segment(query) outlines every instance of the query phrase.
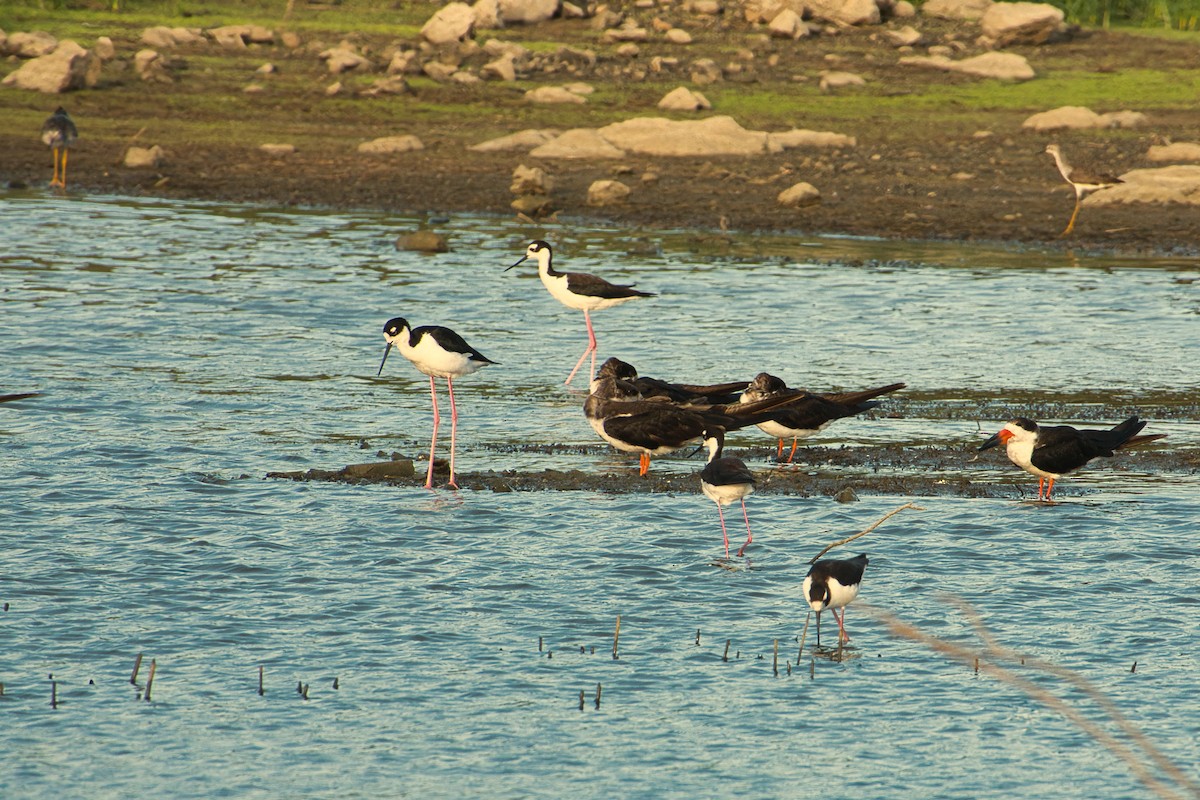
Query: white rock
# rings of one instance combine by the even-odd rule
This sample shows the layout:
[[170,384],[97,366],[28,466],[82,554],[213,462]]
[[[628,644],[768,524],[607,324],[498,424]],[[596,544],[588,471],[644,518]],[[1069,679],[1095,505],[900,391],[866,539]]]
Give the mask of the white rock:
[[1147,159],[1154,162],[1177,161],[1200,162],[1200,144],[1179,142],[1166,145],[1159,145],[1151,146],[1147,153]]
[[513,56],[509,55],[505,55],[486,64],[481,68],[480,73],[483,78],[500,80],[508,82],[515,81],[517,75]]
[[842,71],[835,71],[824,70],[820,72],[819,88],[823,91],[851,86],[863,86],[866,82],[864,78],[858,74]]
[[420,139],[414,135],[398,135],[378,138],[369,142],[361,143],[356,150],[361,153],[374,154],[394,154],[422,150],[424,146]]
[[559,11],[559,0],[499,0],[500,19],[505,23],[516,24],[533,24],[543,22],[552,18]]
[[1162,168],[1132,170],[1119,176],[1125,182],[1089,196],[1084,203],[1097,206],[1131,203],[1176,204],[1195,206],[1200,205],[1200,165],[1176,165]]
[[36,58],[48,55],[54,52],[58,45],[58,40],[49,33],[42,31],[33,31],[29,32],[16,32],[8,36],[5,43],[5,49],[7,53],[23,58]]
[[474,17],[474,25],[476,30],[498,29],[503,27],[503,22],[500,15],[500,8],[498,0],[478,0],[472,6]]
[[635,118],[603,127],[597,132],[615,147],[626,151],[655,156],[690,156],[755,155],[767,152],[767,133],[746,130],[730,116],[717,116],[701,120],[671,120],[660,118]]
[[92,50],[93,54],[103,62],[111,61],[116,55],[115,47],[110,37],[102,36],[97,38]]
[[547,143],[559,135],[559,131],[551,129],[528,129],[513,134],[485,141],[467,148],[476,152],[500,152],[520,150],[529,150]]
[[573,129],[565,132],[551,141],[534,149],[529,155],[538,158],[583,159],[622,158],[626,155],[624,151],[611,144],[594,129]]
[[466,40],[472,36],[475,24],[475,14],[472,7],[462,2],[453,2],[441,8],[425,23],[420,32],[423,39],[433,45],[442,45]]
[[585,104],[587,99],[562,87],[540,87],[525,92],[524,97],[527,102],[539,104]]
[[818,204],[821,202],[821,192],[808,182],[800,182],[779,193],[777,197],[777,202],[784,207],[795,208]]
[[810,35],[810,28],[802,19],[800,13],[789,8],[785,8],[770,21],[768,28],[770,35],[779,38],[799,39]]
[[1115,128],[1133,128],[1145,126],[1149,121],[1147,116],[1140,112],[1125,110],[1122,111],[1110,112],[1101,115],[1106,127]]
[[269,156],[276,157],[283,157],[296,153],[296,145],[283,143],[268,143],[259,146],[260,151]]
[[922,40],[922,34],[917,30],[911,26],[905,26],[899,29],[884,31],[884,35],[893,46],[899,47],[916,45]]
[[925,67],[949,71],[960,72],[978,77],[1017,81],[1032,79],[1037,75],[1024,57],[1014,53],[990,52],[971,58],[955,61],[943,55],[919,56],[902,57],[898,62],[903,65]]
[[908,0],[898,0],[893,7],[893,17],[899,19],[906,19],[914,17],[917,13],[914,5]]
[[814,131],[805,129],[795,129],[785,132],[767,134],[769,138],[781,149],[812,148],[852,148],[857,146],[856,137],[830,132]]
[[815,18],[825,20],[839,24],[855,26],[880,24],[881,18],[879,6],[876,0],[806,0],[805,6]]
[[926,15],[939,18],[957,20],[973,20],[980,19],[989,7],[993,4],[993,0],[928,0],[921,7],[921,12]]
[[701,93],[693,91],[685,87],[681,86],[668,93],[658,102],[657,107],[664,110],[681,111],[690,111],[711,110],[712,105]]
[[596,180],[589,187],[586,201],[588,206],[599,207],[621,204],[627,200],[632,190],[628,186],[616,180]]
[[124,160],[124,165],[128,168],[140,169],[145,168],[155,168],[161,165],[165,160],[165,152],[158,144],[149,148],[145,148],[133,146],[128,148]]
[[510,186],[510,192],[515,195],[538,194],[548,194],[553,190],[554,181],[541,167],[531,167],[521,164],[514,169]]
[[16,88],[47,93],[59,93],[71,90],[94,87],[98,81],[102,63],[93,54],[70,39],[59,42],[52,53],[28,60],[5,78],[2,83]]
[[667,42],[679,45],[686,45],[692,43],[693,37],[685,30],[678,28],[671,28],[665,32],[664,37]]
[[321,52],[318,57],[325,60],[330,73],[337,75],[353,70],[368,71],[372,62],[360,55],[348,45],[343,44]]
[[1063,28],[1064,12],[1050,4],[1027,2],[996,2],[989,6],[980,19],[981,33],[999,47],[1015,44],[1043,44]]
[[1029,116],[1022,124],[1023,128],[1039,131],[1045,131],[1063,129],[1081,129],[1106,127],[1103,117],[1095,112],[1085,107],[1071,106],[1065,106]]

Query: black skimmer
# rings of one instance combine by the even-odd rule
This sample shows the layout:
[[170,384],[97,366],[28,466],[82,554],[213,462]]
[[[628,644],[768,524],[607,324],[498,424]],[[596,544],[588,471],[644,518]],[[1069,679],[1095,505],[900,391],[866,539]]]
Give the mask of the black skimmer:
[[387,346],[377,374],[381,374],[392,345],[421,372],[429,376],[433,415],[433,425],[426,488],[433,487],[434,455],[440,418],[438,409],[435,378],[446,378],[452,413],[452,426],[449,468],[450,472],[449,486],[458,489],[454,473],[457,415],[452,383],[453,378],[471,374],[485,366],[497,363],[489,359],[472,347],[459,335],[451,329],[440,326],[423,326],[412,329],[404,318],[397,317],[388,321],[382,329]]
[[742,460],[732,456],[723,456],[724,433],[721,428],[715,428],[706,435],[704,444],[709,450],[708,463],[700,474],[702,493],[717,504],[723,535],[725,558],[729,558],[729,544],[722,507],[736,501],[740,502],[747,531],[747,540],[737,552],[738,557],[743,556],[745,549],[753,540],[744,499],[754,492],[755,478]]
[[517,262],[504,271],[511,269],[531,258],[537,260],[540,280],[552,296],[567,307],[583,311],[589,338],[589,344],[563,385],[569,385],[587,356],[592,354],[591,371],[594,375],[597,342],[590,318],[590,311],[608,308],[633,299],[656,296],[654,294],[637,290],[628,285],[613,284],[595,275],[572,272],[560,272],[554,269],[551,245],[543,241],[535,240],[528,247],[524,256]]
[[60,106],[44,123],[41,130],[41,140],[52,149],[54,164],[54,176],[49,186],[65,187],[68,157],[68,151],[70,147],[78,138],[78,132],[75,124],[65,109]]
[[738,402],[740,396],[749,384],[744,381],[708,385],[680,384],[638,375],[637,370],[631,365],[612,356],[604,362],[595,374],[597,380],[604,378],[615,378],[623,381],[635,388],[641,398],[663,397],[679,404],[728,404]]
[[826,395],[815,394],[789,388],[783,380],[764,372],[757,375],[741,397],[743,402],[755,402],[771,397],[778,397],[790,394],[796,397],[784,407],[777,409],[770,420],[757,425],[764,432],[778,439],[777,459],[781,459],[784,439],[792,438],[793,442],[787,463],[792,463],[799,439],[814,434],[836,420],[864,412],[880,405],[874,398],[905,388],[906,383],[896,383],[864,391]]
[[[803,582],[804,597],[817,615],[817,646],[820,646],[820,622],[821,612],[827,609],[831,610],[839,627],[839,643],[850,639],[844,627],[844,608],[857,597],[864,571],[869,562],[865,553],[850,559],[823,559],[813,564]],[[837,608],[843,608],[842,616],[838,617]]]
[[1074,209],[1069,222],[1061,236],[1067,236],[1072,232],[1082,201],[1088,194],[1108,188],[1124,182],[1121,178],[1101,173],[1093,173],[1070,165],[1057,144],[1049,144],[1044,151],[1052,156],[1061,175],[1073,187],[1076,197]]
[[1003,428],[983,443],[978,449],[982,451],[1001,444],[1005,445],[1008,458],[1012,463],[1039,478],[1038,500],[1050,501],[1054,482],[1064,474],[1078,469],[1096,457],[1112,457],[1118,449],[1163,438],[1166,434],[1137,435],[1147,423],[1136,416],[1132,416],[1109,430],[1082,430],[1069,426],[1044,427],[1027,418],[1016,418],[1006,423]]
[[594,382],[593,390],[584,404],[585,415],[598,435],[618,450],[640,453],[639,475],[647,475],[651,456],[664,454],[682,448],[693,440],[706,438],[716,430],[727,431],[755,424],[767,419],[777,405],[788,402],[789,398],[771,398],[755,403],[700,406],[679,406],[664,398],[641,400],[631,385],[613,378],[604,378]]

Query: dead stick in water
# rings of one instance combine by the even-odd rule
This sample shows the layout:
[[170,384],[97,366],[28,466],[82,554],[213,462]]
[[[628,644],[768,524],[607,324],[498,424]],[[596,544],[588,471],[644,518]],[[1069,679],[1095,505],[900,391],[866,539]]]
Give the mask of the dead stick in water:
[[595,701],[595,708],[598,710],[601,706],[601,702],[602,686],[598,681],[596,688]]
[[778,668],[778,658],[779,642],[777,638],[774,641],[773,664],[773,672],[775,677],[778,677],[779,673]]
[[728,652],[730,647],[731,640],[727,640],[725,644],[724,652],[722,660],[726,663],[728,660]]
[[865,535],[881,525],[884,521],[906,509],[925,510],[911,502],[897,508],[886,514],[874,523],[860,532],[832,543],[827,546],[809,561],[810,565],[814,563],[823,555],[836,547],[846,544]]
[[617,614],[613,648],[613,660],[619,660],[618,651],[619,638],[621,622],[621,616]]
[[145,701],[150,702],[151,700],[151,696],[152,686],[156,671],[156,659],[152,659],[151,662],[144,697]]
[[802,659],[807,632],[812,615],[812,611],[810,607],[801,636],[797,661],[797,666],[801,663]]
[[139,672],[143,657],[143,653],[139,653],[136,657],[131,677],[129,682],[133,685],[136,685]]
[[584,710],[585,698],[585,690],[580,690],[579,695],[579,710],[582,711]]
[[51,681],[52,688],[51,707],[56,709],[58,704],[57,697],[57,681]]
[[258,669],[258,689],[257,691],[259,696],[265,696],[264,681],[264,668],[261,664]]

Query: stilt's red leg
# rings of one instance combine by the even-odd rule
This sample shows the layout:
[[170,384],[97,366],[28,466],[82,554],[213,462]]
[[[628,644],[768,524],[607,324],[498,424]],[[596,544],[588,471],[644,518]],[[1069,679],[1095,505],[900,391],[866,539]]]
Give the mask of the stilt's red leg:
[[831,609],[836,621],[838,622],[839,630],[839,641],[844,641],[849,642],[850,638],[844,627],[844,619],[845,609],[844,607],[840,618],[836,609]]
[[722,530],[724,546],[725,558],[728,559],[729,555],[729,546],[725,523],[721,504],[718,501],[717,506]]
[[69,149],[63,147],[62,154],[62,161],[59,186],[65,189],[66,185],[67,166]]
[[648,453],[643,452],[640,456],[639,469],[639,476],[645,476],[648,472],[650,464],[650,457]]
[[59,154],[59,148],[56,147],[52,148],[53,166],[53,177],[50,186],[59,186],[59,165],[60,161]]
[[781,461],[782,457],[783,439],[779,439],[777,449],[777,461]]
[[787,463],[791,464],[793,461],[795,452],[796,452],[798,440],[794,438],[792,446]]
[[452,384],[452,378],[447,377],[447,383],[449,398],[451,405],[451,419],[452,423],[451,442],[449,467],[450,471],[450,478],[449,485],[454,488],[458,488],[455,478],[455,459],[456,437],[457,413]]
[[741,504],[742,509],[747,531],[747,540],[738,551],[737,554],[740,558],[743,556],[745,550],[752,541],[752,536],[744,499],[742,499]]
[[1046,501],[1051,501],[1051,493],[1055,482],[1055,478],[1049,478],[1045,496]]
[[589,354],[592,354],[591,371],[593,377],[595,373],[595,361],[597,346],[597,342],[591,322],[589,313],[585,308],[584,312],[589,338],[589,345],[582,355],[564,383],[564,385],[569,385],[580,367]]
[[427,474],[426,488],[433,489],[434,455],[440,418],[438,408],[435,382],[432,376],[430,378],[430,385],[433,415],[433,423],[430,452],[429,457],[429,464]]

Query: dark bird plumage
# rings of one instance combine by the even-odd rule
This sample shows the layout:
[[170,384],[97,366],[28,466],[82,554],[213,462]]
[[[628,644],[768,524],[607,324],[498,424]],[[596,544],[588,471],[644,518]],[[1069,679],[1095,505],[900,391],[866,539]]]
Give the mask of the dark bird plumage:
[[820,645],[820,614],[828,608],[834,615],[839,627],[839,640],[850,641],[844,626],[844,609],[841,618],[837,613],[838,608],[844,608],[856,598],[868,560],[865,553],[850,559],[830,559],[820,560],[813,564],[805,578],[802,589],[807,603],[817,613],[817,644]]
[[78,132],[75,124],[65,109],[60,106],[44,123],[41,130],[41,141],[52,149],[54,164],[54,175],[50,185],[54,186],[65,187],[68,156],[68,150],[78,138]]

